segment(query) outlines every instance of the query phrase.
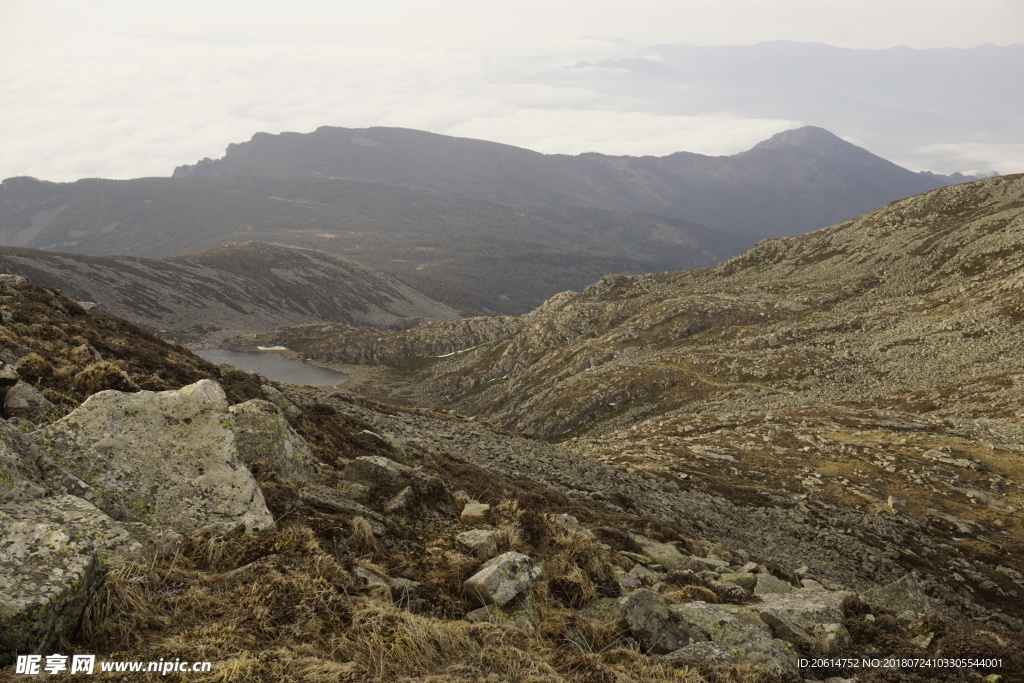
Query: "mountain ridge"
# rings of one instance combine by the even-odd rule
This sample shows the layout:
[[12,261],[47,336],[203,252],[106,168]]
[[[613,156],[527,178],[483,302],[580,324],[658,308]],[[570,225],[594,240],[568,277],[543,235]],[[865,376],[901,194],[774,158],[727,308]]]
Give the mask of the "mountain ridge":
[[333,321],[375,330],[409,326],[427,319],[457,319],[461,316],[449,307],[432,300],[390,277],[344,258],[295,247],[252,242],[222,245],[202,252],[157,260],[138,257],[90,256],[0,246],[0,270],[63,290],[68,296],[101,304],[104,311],[135,323],[173,341],[215,346],[221,338],[260,331],[289,319],[294,324],[316,321]]
[[[791,195],[779,179],[799,170],[800,163],[776,152],[807,148],[782,143],[795,137],[824,139],[826,130],[810,126],[778,134],[745,152],[717,157],[680,152],[663,156],[614,156],[595,153],[576,155],[547,155],[498,143],[446,136],[409,129],[380,127],[357,129],[323,126],[310,133],[257,134],[248,143],[232,144],[220,160],[204,159],[200,164],[178,166],[171,177],[212,177],[239,174],[359,178],[439,190],[468,192],[498,201],[550,206],[582,205],[597,208],[637,211],[696,221],[724,231],[750,231],[765,237],[803,232],[839,222],[896,199],[939,187],[963,179],[908,171],[871,154],[871,161],[879,164],[888,178],[856,202],[860,209],[850,214],[851,201],[829,188],[828,202],[812,203],[815,210],[792,225],[762,217],[759,222],[740,212],[721,209],[721,205],[737,204],[738,196],[723,201],[720,176],[715,184],[706,182],[707,174],[733,176],[731,181],[752,184],[761,195],[773,191]],[[866,151],[828,132],[831,153],[854,157],[861,166]],[[773,155],[775,175],[763,176],[763,169],[752,169],[744,162],[752,152]],[[838,200],[838,208],[828,208]]]

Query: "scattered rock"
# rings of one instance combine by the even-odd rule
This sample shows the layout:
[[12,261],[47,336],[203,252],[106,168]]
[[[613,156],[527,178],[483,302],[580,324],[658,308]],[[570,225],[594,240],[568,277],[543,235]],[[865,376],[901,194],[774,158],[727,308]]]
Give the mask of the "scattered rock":
[[670,571],[678,569],[687,568],[687,556],[682,553],[674,546],[667,543],[663,543],[639,534],[632,533],[628,535],[633,542],[637,551],[648,558],[650,563],[660,564],[665,570]]
[[8,389],[4,397],[4,411],[7,416],[28,419],[35,418],[53,406],[41,393],[29,384],[23,382],[19,382]]
[[288,479],[314,481],[320,476],[320,465],[303,437],[289,426],[279,408],[269,401],[255,399],[230,407],[229,411],[239,459],[248,465],[258,461],[268,462],[280,475]]
[[393,496],[416,481],[426,478],[423,474],[408,466],[404,465],[382,456],[363,456],[350,461],[345,467],[345,478],[349,481],[365,486],[372,493]]
[[456,536],[456,541],[461,545],[471,551],[478,559],[485,560],[495,557],[499,553],[498,540],[499,533],[497,531],[489,530],[474,529],[469,531],[463,532]]
[[788,593],[797,590],[793,585],[785,581],[783,581],[768,573],[757,574],[757,582],[753,591],[755,595],[760,595],[780,593]]
[[640,644],[643,652],[654,654],[668,654],[686,645],[690,638],[684,622],[676,613],[669,609],[668,603],[654,591],[643,588],[634,591],[620,600],[623,617],[629,625],[632,634]]
[[685,661],[699,661],[710,657],[724,663],[766,670],[797,672],[797,653],[790,644],[774,637],[772,631],[757,614],[744,607],[732,605],[714,605],[702,602],[692,602],[673,606],[673,610],[683,620],[694,643],[672,653],[671,659]]
[[464,507],[459,519],[466,524],[474,524],[482,522],[490,509],[490,505],[478,503],[467,503]]
[[507,552],[486,562],[481,569],[464,583],[467,593],[483,605],[493,604],[499,606],[504,606],[515,598],[530,591],[532,585],[542,573],[528,556],[515,552]]

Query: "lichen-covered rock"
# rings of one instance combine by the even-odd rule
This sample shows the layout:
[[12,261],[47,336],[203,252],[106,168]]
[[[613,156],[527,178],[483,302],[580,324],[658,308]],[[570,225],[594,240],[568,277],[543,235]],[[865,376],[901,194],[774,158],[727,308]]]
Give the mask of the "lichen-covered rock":
[[412,468],[382,456],[362,456],[351,461],[346,465],[345,476],[347,480],[367,487],[371,493],[380,493],[392,496],[409,486],[415,481],[425,480],[427,476]]
[[319,477],[320,465],[303,437],[290,427],[278,407],[268,401],[254,399],[229,408],[239,458],[248,465],[261,460],[267,462],[280,474],[287,479],[312,481]]
[[797,590],[793,585],[785,581],[783,581],[768,573],[757,574],[757,583],[753,590],[755,595],[759,595],[789,593]]
[[53,404],[48,400],[37,390],[29,384],[23,382],[19,382],[8,389],[4,397],[4,411],[6,416],[31,419],[51,408]]
[[276,526],[256,482],[236,454],[236,441],[224,392],[218,384],[208,379],[175,391],[126,393],[108,390],[93,395],[69,415],[31,435],[58,465],[86,483],[99,495],[95,504],[116,519],[170,527],[185,534],[210,525],[234,529],[271,530]]
[[466,503],[460,515],[460,520],[466,524],[473,524],[483,522],[490,508],[491,505],[473,502]]
[[630,631],[645,653],[656,654],[666,654],[685,646],[689,642],[690,638],[684,621],[670,609],[668,603],[660,596],[652,590],[640,588],[620,600],[623,616],[629,625]]
[[797,672],[797,653],[790,644],[774,637],[772,631],[756,613],[745,607],[732,605],[714,605],[702,602],[692,602],[673,606],[672,609],[685,623],[693,644],[679,649],[672,653],[672,657],[683,660],[700,660],[708,657],[726,663],[768,670]]
[[0,361],[0,388],[13,386],[20,380],[20,376],[15,368],[5,362]]
[[14,427],[0,419],[0,503],[31,500],[46,494],[46,489],[39,484],[43,476],[35,460],[38,455],[36,447]]
[[733,584],[742,588],[748,591],[753,592],[757,583],[757,576],[749,573],[726,573],[721,575],[720,581]]
[[124,528],[90,503],[69,494],[24,502],[0,504],[0,666],[8,664],[15,654],[50,651],[61,637],[71,637],[77,628],[84,608],[106,569],[128,563],[146,564],[144,549]]
[[295,419],[302,415],[302,411],[290,400],[274,387],[267,384],[261,385],[261,391],[266,399],[276,405],[288,419]]
[[524,594],[516,596],[503,606],[489,604],[467,613],[466,619],[473,623],[487,622],[498,625],[507,626],[513,626],[533,633],[541,615],[534,595],[529,591]]
[[912,572],[889,584],[869,590],[864,594],[863,599],[870,604],[897,613],[911,611],[917,614],[922,614],[934,610],[934,602],[926,593],[918,575]]
[[468,594],[473,597],[482,605],[494,604],[500,607],[506,605],[518,596],[524,595],[530,591],[533,583],[540,577],[541,571],[528,556],[515,552],[507,552],[486,562],[478,572],[465,581],[464,585]]
[[762,602],[751,605],[750,609],[758,613],[771,628],[775,636],[795,645],[812,643],[829,647],[849,643],[850,637],[845,627],[845,610],[842,602],[852,593],[842,591],[801,590],[790,593],[762,595]]
[[668,571],[685,568],[687,563],[687,556],[682,553],[674,546],[667,543],[663,543],[639,534],[632,533],[628,535],[636,547],[637,552],[647,557],[652,564],[658,564]]
[[485,560],[495,557],[499,551],[498,540],[499,532],[492,530],[475,529],[460,533],[456,537],[456,541],[461,545],[472,552],[478,559]]
[[299,490],[299,498],[314,507],[326,511],[364,517],[370,521],[371,525],[375,525],[375,533],[378,526],[383,533],[383,527],[389,522],[386,518],[373,510],[353,500],[342,492],[332,488],[318,484],[311,484]]

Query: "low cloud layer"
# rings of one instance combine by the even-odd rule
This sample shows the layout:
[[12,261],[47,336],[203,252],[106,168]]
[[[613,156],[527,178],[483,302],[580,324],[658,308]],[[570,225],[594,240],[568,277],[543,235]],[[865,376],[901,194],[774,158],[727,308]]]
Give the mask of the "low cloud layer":
[[[9,66],[0,72],[5,104],[0,110],[0,179],[23,174],[61,182],[86,177],[168,176],[175,166],[221,155],[227,144],[246,140],[256,132],[309,131],[323,125],[353,127],[398,126],[507,143],[548,153],[667,154],[682,150],[714,155],[735,154],[778,132],[804,124],[820,125],[915,170],[1024,172],[1020,118],[1003,118],[1003,110],[1022,111],[1021,95],[1008,92],[1005,83],[1021,81],[1013,73],[992,75],[1004,83],[1003,93],[983,103],[961,102],[957,124],[970,134],[907,114],[905,100],[915,94],[897,78],[879,88],[882,102],[891,86],[892,111],[858,91],[836,97],[818,86],[797,93],[791,83],[759,77],[746,84],[743,64],[734,65],[720,88],[704,66],[694,64],[688,52],[595,38],[542,42],[505,49],[481,47],[479,34],[471,45],[422,40],[391,46],[376,39],[296,39],[225,32],[102,35],[65,26],[66,34],[1,32],[0,57]],[[79,11],[82,23],[96,18]]]

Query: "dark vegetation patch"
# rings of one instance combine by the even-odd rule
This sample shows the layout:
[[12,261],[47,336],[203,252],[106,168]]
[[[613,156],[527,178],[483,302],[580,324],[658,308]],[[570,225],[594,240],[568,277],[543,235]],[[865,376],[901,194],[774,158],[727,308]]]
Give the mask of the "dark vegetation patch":
[[32,285],[6,285],[0,289],[0,310],[5,310],[7,320],[0,325],[0,359],[14,365],[22,378],[40,390],[55,406],[39,418],[44,421],[59,418],[69,412],[91,394],[107,389],[127,391],[177,389],[205,378],[219,379],[219,369],[180,346],[167,342],[121,319],[95,312],[88,312],[75,302],[48,288]]

